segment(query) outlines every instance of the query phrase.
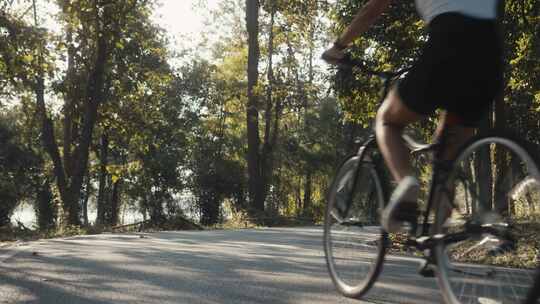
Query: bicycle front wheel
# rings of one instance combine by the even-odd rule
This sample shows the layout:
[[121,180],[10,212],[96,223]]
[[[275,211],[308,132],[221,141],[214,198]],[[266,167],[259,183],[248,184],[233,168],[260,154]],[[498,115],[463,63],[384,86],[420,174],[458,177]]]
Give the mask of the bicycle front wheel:
[[435,256],[438,267],[438,280],[446,302],[451,304],[468,303],[487,303],[492,304],[505,303],[522,303],[533,284],[535,271],[538,265],[537,249],[539,244],[537,234],[540,217],[533,212],[539,209],[540,192],[539,171],[531,146],[515,137],[496,132],[475,137],[458,154],[442,191],[436,216],[435,233],[446,236],[435,248]]
[[340,167],[328,195],[324,225],[324,247],[328,270],[334,284],[340,293],[347,297],[358,298],[367,292],[373,284],[381,271],[386,246],[387,236],[383,231],[379,222],[379,214],[384,205],[384,194],[380,178],[373,161],[366,155],[349,157]]

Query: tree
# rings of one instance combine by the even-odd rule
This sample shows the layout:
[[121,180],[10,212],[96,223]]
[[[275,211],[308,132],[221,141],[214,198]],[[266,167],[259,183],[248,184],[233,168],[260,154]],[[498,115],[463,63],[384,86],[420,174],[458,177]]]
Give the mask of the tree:
[[23,145],[17,136],[18,128],[14,125],[15,119],[6,115],[0,115],[0,169],[3,173],[0,177],[0,207],[0,228],[10,223],[10,216],[17,205],[24,199],[34,199],[32,193],[38,180],[41,161],[35,151]]
[[[98,1],[59,1],[64,22],[68,53],[68,65],[65,77],[58,87],[58,91],[64,96],[62,156],[57,141],[53,121],[48,115],[45,103],[45,85],[43,77],[37,76],[34,86],[38,114],[41,119],[43,139],[46,150],[53,162],[56,182],[66,215],[67,225],[80,225],[80,206],[79,202],[84,179],[87,173],[89,154],[94,128],[98,119],[98,111],[106,96],[107,74],[106,67],[110,60],[111,50],[117,47],[121,31],[129,18],[125,18],[140,4],[136,1],[119,1],[114,3],[102,3]],[[77,84],[77,79],[83,79],[87,84],[83,91]],[[41,53],[37,53],[38,59],[42,58]]]
[[[48,37],[43,30],[28,25],[23,19],[13,15],[17,12],[12,7],[13,3],[5,2],[0,5],[0,106],[2,110],[0,121],[0,151],[0,165],[4,173],[0,185],[2,206],[0,208],[0,225],[4,225],[10,222],[9,218],[14,208],[23,200],[30,201],[37,199],[35,193],[39,190],[45,191],[50,190],[43,159],[39,156],[41,151],[38,143],[32,139],[36,137],[34,114],[35,106],[31,105],[27,89],[33,87],[35,78],[39,71],[50,73],[52,69],[51,65],[36,62],[34,52]],[[46,228],[54,225],[52,201],[38,195],[36,209],[39,213],[39,224]],[[10,105],[16,100],[20,100],[20,106]],[[48,58],[49,53],[45,50],[42,54],[44,58]]]
[[248,148],[247,157],[249,178],[248,183],[250,205],[256,210],[261,212],[264,211],[264,193],[263,188],[264,186],[262,178],[260,153],[259,120],[259,94],[257,89],[259,74],[258,70],[260,53],[259,44],[259,9],[260,5],[259,0],[246,0],[246,25],[248,36],[248,54],[247,75],[248,79],[247,96],[248,99],[246,112],[247,130]]

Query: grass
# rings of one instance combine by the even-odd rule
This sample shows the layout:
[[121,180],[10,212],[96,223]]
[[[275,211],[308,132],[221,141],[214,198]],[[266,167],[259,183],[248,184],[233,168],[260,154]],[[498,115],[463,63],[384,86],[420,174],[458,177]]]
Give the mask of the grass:
[[42,231],[34,230],[19,226],[8,226],[6,227],[0,227],[0,246],[5,246],[18,241],[31,241],[40,239],[44,239],[66,237],[82,235],[86,235],[99,234],[103,232],[103,229],[92,226],[87,227],[71,226],[65,227],[61,229],[53,229]]
[[[57,229],[52,229],[44,231],[30,229],[20,224],[18,226],[12,225],[0,227],[0,248],[10,245],[18,241],[32,241],[42,239],[58,238],[85,235],[91,235],[100,234],[104,232],[127,233],[139,232],[139,225],[129,225],[124,228],[114,230],[110,227],[98,226],[93,225],[81,227],[82,226],[68,226]],[[182,216],[171,217],[157,225],[152,225],[146,222],[140,231],[149,232],[168,231],[203,230],[210,227],[203,227]],[[224,227],[225,229],[232,228],[239,228],[234,226],[240,223],[232,223]],[[241,227],[245,227],[244,222]]]
[[[450,249],[450,253],[454,261],[466,263],[477,263],[494,265],[507,267],[528,269],[538,267],[540,263],[540,223],[536,222],[520,222],[514,224],[510,232],[516,240],[516,250],[492,256],[488,255],[488,250],[493,247],[487,246],[479,246],[471,250],[472,246],[477,245],[483,238],[481,237],[477,240],[465,241],[454,246]],[[406,234],[390,234],[391,246],[388,251],[392,254],[404,254],[409,255],[422,256],[423,254],[415,249],[404,245],[407,238]]]
[[[245,228],[276,227],[294,227],[303,226],[314,223],[301,219],[289,217],[270,218],[257,221],[246,216],[242,217],[235,217],[221,224],[217,224],[212,226],[201,226],[181,216],[170,218],[156,226],[157,225],[144,224],[142,231],[148,232],[169,231],[174,231],[218,229],[240,229]],[[105,232],[128,233],[139,232],[139,225],[131,225],[114,230],[109,227],[87,226],[89,227],[72,226],[64,227],[60,229],[53,229],[45,231],[39,231],[26,228],[24,225],[14,226],[0,227],[0,247],[8,245],[17,241],[29,241],[41,239],[57,238],[74,236],[99,234]]]
[[467,262],[478,263],[517,268],[538,268],[540,244],[540,223],[517,223],[512,230],[512,234],[516,239],[516,250],[493,256],[487,255],[488,251],[485,247],[477,250],[470,250],[471,242],[465,242],[454,247],[451,252],[454,259],[460,262]]

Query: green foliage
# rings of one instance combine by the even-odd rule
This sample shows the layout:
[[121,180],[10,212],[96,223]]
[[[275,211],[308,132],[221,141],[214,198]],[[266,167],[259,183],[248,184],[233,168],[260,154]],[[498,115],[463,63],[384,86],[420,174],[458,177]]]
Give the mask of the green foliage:
[[[426,38],[422,23],[416,13],[413,1],[393,1],[387,12],[376,22],[372,28],[361,37],[355,41],[351,54],[367,61],[373,70],[397,70],[411,65],[418,55],[422,43]],[[382,86],[381,81],[377,78],[364,75],[360,73],[352,74],[348,71],[336,74],[333,80],[333,86],[346,113],[345,118],[366,128],[374,118],[379,105]],[[337,35],[352,19],[356,12],[368,1],[356,1],[355,3],[339,2],[332,12],[333,19],[336,23],[334,30]]]
[[26,147],[20,142],[20,138],[17,137],[18,129],[14,122],[13,118],[5,115],[0,115],[0,172],[3,172],[0,176],[0,227],[9,224],[11,215],[16,206],[24,199],[32,198],[32,191],[35,181],[40,162],[38,155],[32,150]]
[[191,180],[191,191],[195,195],[200,213],[200,220],[202,225],[212,225],[222,221],[221,218],[223,214],[222,204],[225,200],[229,200],[236,211],[241,210],[246,207],[244,200],[246,196],[245,190],[246,186],[245,168],[242,163],[236,160],[227,159],[227,155],[222,151],[227,147],[214,143],[210,137],[201,137],[196,139],[195,149],[192,152],[192,161],[190,167],[192,171]]
[[506,78],[505,98],[504,105],[513,111],[506,111],[506,120],[511,127],[524,133],[531,142],[540,143],[539,123],[540,93],[540,38],[538,34],[540,30],[540,2],[528,0],[523,1],[513,0],[505,0],[505,16],[503,25],[505,48]]
[[[33,27],[18,18],[5,13],[7,10],[0,10],[0,93],[1,103],[16,96],[30,86],[35,86],[35,79],[40,72],[52,74],[54,70],[54,66],[51,61],[53,56],[50,52],[48,48],[44,48],[48,40],[55,40],[52,36],[43,29]],[[38,50],[44,61],[37,60]]]
[[[52,184],[55,166],[50,156],[45,157],[45,147],[39,139],[44,134],[36,100],[38,78],[45,77],[48,118],[52,119],[63,170],[70,177],[80,163],[78,156],[93,89],[91,79],[99,73],[102,77],[103,88],[89,145],[87,177],[90,187],[81,187],[74,201],[79,205],[87,199],[91,204],[102,194],[105,223],[113,223],[123,205],[138,210],[156,224],[190,216],[206,225],[225,222],[230,218],[242,223],[255,214],[248,202],[246,103],[247,99],[247,37],[245,29],[245,0],[221,0],[210,24],[219,28],[219,35],[209,36],[205,45],[194,46],[176,57],[168,47],[167,33],[151,20],[156,1],[125,0],[110,2],[57,0],[59,34],[38,28],[14,14],[9,3],[0,1],[0,106],[15,103],[15,107],[2,107],[12,117],[0,118],[0,168],[4,173],[0,179],[0,222],[6,223],[13,208],[22,200],[34,201],[42,230],[61,225],[62,206],[59,185]],[[352,151],[354,139],[367,134],[378,107],[381,81],[361,74],[337,74],[319,63],[320,52],[350,21],[359,8],[368,1],[269,0],[260,2],[259,29],[260,56],[256,107],[258,114],[262,189],[266,191],[265,212],[255,215],[269,218],[310,217],[316,221],[322,218],[326,189],[340,158]],[[531,141],[540,142],[540,74],[539,1],[507,0],[505,4],[506,83],[504,104],[513,110],[505,112],[508,125],[524,132]],[[411,65],[427,37],[423,24],[416,14],[413,1],[393,1],[390,9],[372,29],[354,43],[353,56],[364,58],[373,69],[396,69]],[[102,71],[96,68],[101,43],[105,43],[108,57]],[[419,124],[419,134],[427,138],[433,130],[434,120]],[[101,159],[101,139],[105,135],[108,139],[106,159]],[[195,53],[206,47],[211,51],[210,56]],[[103,194],[96,191],[103,173]]]
[[200,221],[203,225],[212,225],[222,221],[223,213],[222,203],[226,200],[231,202],[235,211],[245,208],[246,186],[245,166],[241,158],[243,151],[242,134],[237,132],[243,127],[239,120],[242,117],[238,111],[239,90],[245,86],[237,79],[238,75],[234,73],[239,67],[235,64],[230,64],[242,58],[232,50],[233,55],[225,59],[222,66],[214,66],[204,60],[196,60],[181,68],[182,76],[186,91],[192,104],[203,109],[197,118],[192,121],[194,127],[188,137],[189,149],[189,156],[187,160],[188,180],[188,188],[194,197],[193,211],[199,215]]

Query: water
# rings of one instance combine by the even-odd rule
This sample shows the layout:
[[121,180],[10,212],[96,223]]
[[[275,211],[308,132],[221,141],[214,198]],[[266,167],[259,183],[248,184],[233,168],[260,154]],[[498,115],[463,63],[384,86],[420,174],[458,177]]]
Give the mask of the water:
[[[20,222],[28,228],[37,228],[37,220],[34,209],[31,205],[22,203],[18,206],[11,217],[11,221],[13,225],[17,225],[18,221]],[[121,224],[126,224],[139,222],[143,220],[142,214],[129,208],[122,208],[119,220]],[[97,216],[97,212],[95,208],[90,208],[88,211],[89,222],[94,223]]]
[[35,214],[33,207],[32,207],[27,204],[20,204],[14,211],[13,215],[11,217],[11,221],[13,225],[17,225],[17,221],[21,222],[24,225],[29,228],[34,228],[35,225],[36,227],[36,219],[37,221]]

